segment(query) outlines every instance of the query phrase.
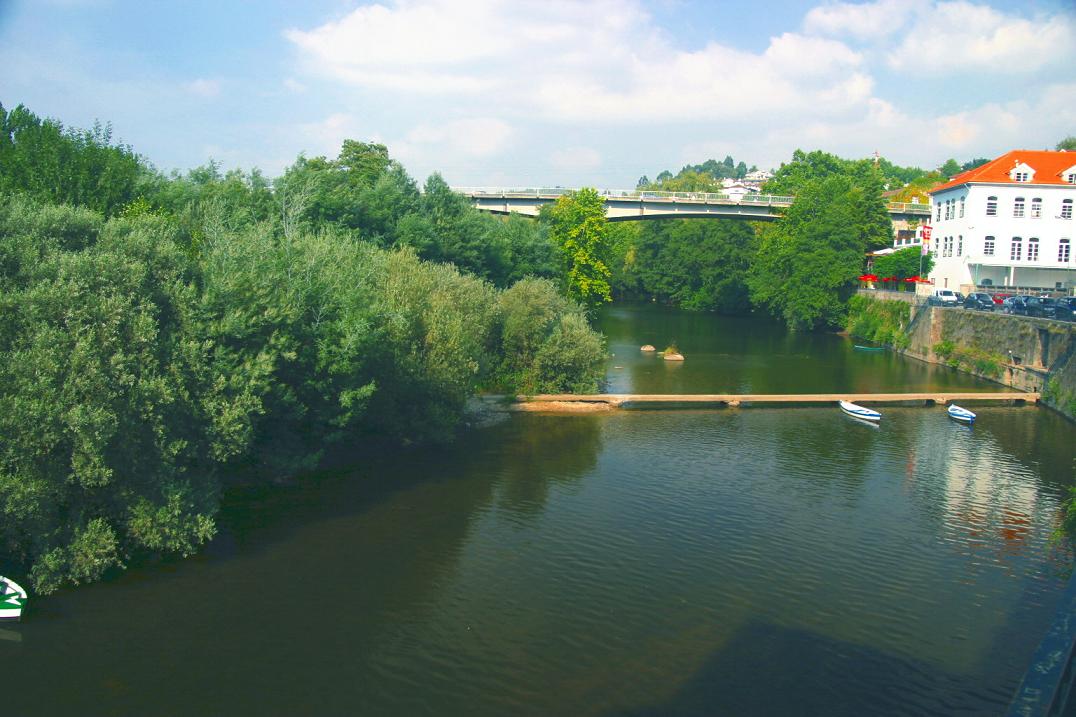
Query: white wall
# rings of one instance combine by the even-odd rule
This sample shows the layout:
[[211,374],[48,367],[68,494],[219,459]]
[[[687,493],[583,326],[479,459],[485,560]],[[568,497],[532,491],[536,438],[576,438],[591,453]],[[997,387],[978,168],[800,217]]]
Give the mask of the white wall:
[[[967,290],[978,280],[991,277],[995,286],[1008,285],[1052,287],[1059,281],[1071,292],[1076,282],[1076,219],[1060,219],[1063,199],[1071,199],[1076,205],[1076,186],[1021,184],[973,184],[954,187],[932,195],[932,211],[930,224],[933,228],[930,248],[935,260],[935,267],[931,274],[936,286]],[[1069,261],[1063,264],[1057,260],[1061,238],[1069,238]],[[1010,261],[1012,237],[1022,237],[1020,261]],[[997,216],[986,216],[988,196],[997,196]],[[1017,197],[1024,197],[1024,217],[1014,217],[1014,202]],[[1039,250],[1037,260],[1028,259],[1030,240],[1037,237]],[[1031,217],[1033,198],[1042,198],[1041,217]],[[944,202],[955,198],[953,219],[945,219]],[[986,236],[994,236],[994,255],[985,255],[984,246]],[[946,237],[952,237],[952,256],[946,256]],[[959,216],[960,198],[965,198],[964,217]],[[943,207],[942,220],[936,220],[939,205]]]

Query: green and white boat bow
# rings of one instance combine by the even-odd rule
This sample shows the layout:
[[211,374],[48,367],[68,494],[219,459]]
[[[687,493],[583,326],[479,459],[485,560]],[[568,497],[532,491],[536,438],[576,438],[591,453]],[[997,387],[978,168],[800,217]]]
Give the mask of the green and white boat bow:
[[27,592],[11,579],[0,576],[0,621],[19,621],[27,601]]

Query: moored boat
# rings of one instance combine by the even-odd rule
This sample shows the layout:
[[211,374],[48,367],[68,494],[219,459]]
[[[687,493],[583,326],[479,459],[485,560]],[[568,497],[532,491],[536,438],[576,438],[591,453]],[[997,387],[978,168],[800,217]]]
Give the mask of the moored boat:
[[878,412],[853,403],[841,400],[839,403],[841,410],[847,414],[860,419],[871,421],[879,421],[882,415]]
[[0,621],[19,621],[27,600],[27,592],[11,579],[0,576]]
[[970,424],[974,422],[976,418],[976,414],[968,410],[953,404],[948,406],[947,412],[950,417],[957,421]]
[[860,351],[884,351],[886,347],[874,346],[858,345],[854,345],[853,348]]

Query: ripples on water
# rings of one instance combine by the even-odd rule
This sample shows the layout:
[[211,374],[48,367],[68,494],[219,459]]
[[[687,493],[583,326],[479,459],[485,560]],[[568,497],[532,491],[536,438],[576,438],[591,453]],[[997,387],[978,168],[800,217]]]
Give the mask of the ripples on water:
[[[519,416],[466,435],[457,446],[362,457],[352,467],[296,488],[235,500],[222,516],[223,532],[204,556],[128,573],[117,580],[36,601],[19,643],[0,641],[1,693],[7,710],[22,715],[114,714],[523,715],[980,715],[1001,713],[1054,613],[1072,558],[1048,541],[1076,460],[1072,426],[1044,409],[981,407],[973,430],[951,422],[941,408],[887,408],[877,429],[848,418],[835,408],[620,412],[597,416]],[[689,361],[675,369],[633,354],[617,357],[611,385],[652,392],[744,390],[857,390],[980,384],[969,378],[879,354],[854,355],[840,338],[789,335],[656,310],[634,314],[617,310],[605,325],[614,346],[679,339]]]
[[24,643],[0,647],[20,659],[6,662],[5,699],[28,714],[68,714],[92,704],[116,714],[262,713],[487,715],[990,714],[1002,711],[1054,609],[1070,560],[1047,541],[1074,462],[1070,426],[1035,408],[983,408],[973,431],[949,421],[941,409],[887,408],[880,430],[872,430],[830,408],[615,413],[602,416],[520,416],[473,434],[456,448],[375,459],[295,494],[278,494],[244,507],[208,556],[139,573],[48,600],[23,628]]

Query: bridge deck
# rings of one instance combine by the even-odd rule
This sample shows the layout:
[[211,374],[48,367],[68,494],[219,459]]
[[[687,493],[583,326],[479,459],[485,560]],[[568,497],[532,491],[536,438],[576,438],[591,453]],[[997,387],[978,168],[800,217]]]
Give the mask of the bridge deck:
[[932,405],[957,401],[969,403],[1037,403],[1040,399],[1040,393],[1010,392],[945,392],[886,393],[759,394],[555,394],[516,397],[515,409],[527,411],[550,410],[577,410],[585,404],[612,408],[630,405],[655,404],[681,405],[685,407],[698,407],[705,404],[736,406],[767,404],[831,404],[841,400],[867,404],[905,405],[909,404]]

